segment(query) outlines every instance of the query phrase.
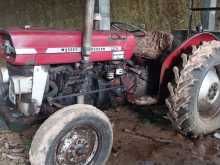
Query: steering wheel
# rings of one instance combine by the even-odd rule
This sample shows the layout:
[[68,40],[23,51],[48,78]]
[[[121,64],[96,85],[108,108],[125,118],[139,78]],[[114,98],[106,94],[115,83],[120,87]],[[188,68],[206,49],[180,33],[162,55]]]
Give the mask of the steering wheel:
[[118,31],[125,31],[131,33],[135,34],[134,35],[134,36],[139,37],[144,37],[145,35],[146,34],[144,29],[139,27],[135,25],[125,23],[121,22],[112,22],[111,25],[112,28]]

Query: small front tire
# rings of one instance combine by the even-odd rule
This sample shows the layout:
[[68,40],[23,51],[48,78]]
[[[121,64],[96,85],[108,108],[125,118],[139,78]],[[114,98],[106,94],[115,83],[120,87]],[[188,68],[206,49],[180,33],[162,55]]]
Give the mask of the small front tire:
[[106,162],[110,154],[112,146],[113,138],[112,128],[110,122],[104,113],[92,106],[88,105],[82,105],[78,104],[78,105],[69,106],[62,109],[55,113],[44,122],[39,129],[35,135],[32,143],[29,155],[30,155],[30,161],[32,165],[51,165],[72,164],[76,165],[80,164],[91,165],[104,165]]

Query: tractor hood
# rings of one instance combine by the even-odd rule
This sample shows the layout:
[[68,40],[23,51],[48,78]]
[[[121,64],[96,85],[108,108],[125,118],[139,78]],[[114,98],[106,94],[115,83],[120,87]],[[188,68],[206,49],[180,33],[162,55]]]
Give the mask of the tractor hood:
[[[11,44],[15,51],[15,55],[18,59],[18,56],[26,56],[28,55],[32,56],[30,63],[45,64],[52,64],[63,63],[76,62],[81,60],[82,38],[82,33],[78,31],[67,31],[50,29],[28,28],[11,28],[4,30],[0,30],[0,35],[2,39],[0,41],[5,39],[10,40]],[[93,32],[92,40],[93,50],[91,61],[105,61],[114,59],[113,52],[119,52],[124,51],[124,59],[130,59],[132,55],[136,43],[135,39],[133,35],[127,33],[109,32]],[[18,64],[23,64],[23,62],[17,60]]]

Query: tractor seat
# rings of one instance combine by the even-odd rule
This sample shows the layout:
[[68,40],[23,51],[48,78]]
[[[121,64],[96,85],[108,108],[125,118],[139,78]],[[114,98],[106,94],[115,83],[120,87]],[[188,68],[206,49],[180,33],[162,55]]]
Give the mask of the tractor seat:
[[136,55],[149,59],[156,59],[166,50],[168,50],[172,48],[173,40],[174,40],[174,36],[170,33],[159,31],[155,31],[151,32],[145,32],[145,36],[143,37],[138,37],[136,38],[137,42],[137,45],[134,52]]

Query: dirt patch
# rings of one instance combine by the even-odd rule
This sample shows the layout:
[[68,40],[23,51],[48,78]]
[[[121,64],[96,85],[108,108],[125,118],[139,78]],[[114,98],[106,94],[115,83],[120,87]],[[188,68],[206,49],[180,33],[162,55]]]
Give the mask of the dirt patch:
[[[155,114],[148,110],[143,114],[143,109],[139,109],[141,113],[136,113],[129,109],[123,108],[115,112],[112,112],[110,116],[114,125],[114,145],[110,159],[107,165],[177,165],[196,165],[198,164],[203,165],[210,164],[214,165],[220,164],[220,146],[219,141],[209,136],[196,140],[190,140],[184,137],[173,130],[169,122],[159,115],[157,113]],[[163,110],[164,106],[159,108]]]
[[[165,107],[153,107],[149,108],[137,109],[140,113],[135,113],[133,110],[137,108],[126,108],[118,109],[114,112],[111,112],[108,114],[110,117],[114,126],[114,145],[110,159],[107,165],[178,165],[198,165],[196,164],[205,165],[216,165],[220,164],[220,141],[212,137],[212,135],[196,140],[191,140],[186,138],[174,131],[170,124],[168,120],[164,119],[158,111],[162,111],[165,110]],[[151,108],[156,109],[155,113],[152,113]]]
[[19,134],[8,131],[2,131],[0,135],[0,165],[24,165],[28,164],[28,149],[25,145],[25,140],[24,142]]
[[[110,158],[107,165],[184,165],[220,165],[220,140],[216,139],[211,135],[195,140],[190,140],[175,132],[172,128],[168,120],[164,119],[163,112],[167,109],[163,107],[137,108],[135,107],[122,107],[115,110],[109,111],[107,113],[113,123],[114,135],[114,144]],[[34,127],[33,128],[21,133],[15,133],[8,131],[0,132],[0,165],[24,165],[29,164],[28,159],[28,151],[34,131],[38,128]]]

